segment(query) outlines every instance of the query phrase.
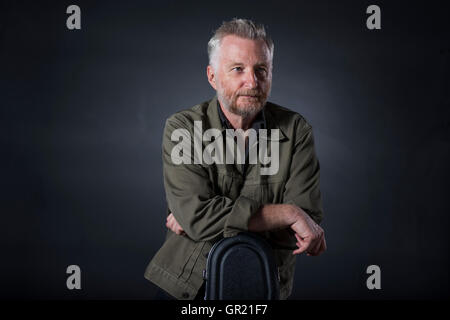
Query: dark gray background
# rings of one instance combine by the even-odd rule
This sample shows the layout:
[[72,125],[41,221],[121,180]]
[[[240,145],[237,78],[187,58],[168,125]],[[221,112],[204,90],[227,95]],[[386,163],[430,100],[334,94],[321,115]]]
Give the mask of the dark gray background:
[[[173,113],[208,99],[215,93],[206,81],[206,43],[220,22],[236,16],[250,18],[265,24],[275,43],[273,90],[270,100],[299,112],[313,125],[318,156],[321,164],[321,186],[325,214],[323,223],[329,251],[319,257],[298,257],[293,299],[347,299],[448,298],[449,290],[449,219],[448,190],[450,150],[449,43],[448,18],[442,2],[380,1],[277,1],[272,2],[250,1],[54,1],[3,1],[0,8],[1,200],[0,297],[42,299],[144,299],[152,297],[154,288],[143,277],[144,269],[163,241],[165,232],[165,202],[161,169],[161,138],[164,120]],[[74,3],[82,8],[82,30],[70,32],[66,27],[66,7]],[[371,3],[381,6],[382,30],[371,31],[366,28],[366,9]],[[78,264],[82,271],[82,291],[66,289],[66,266]],[[381,266],[381,290],[369,291],[366,287],[366,267],[372,264]]]

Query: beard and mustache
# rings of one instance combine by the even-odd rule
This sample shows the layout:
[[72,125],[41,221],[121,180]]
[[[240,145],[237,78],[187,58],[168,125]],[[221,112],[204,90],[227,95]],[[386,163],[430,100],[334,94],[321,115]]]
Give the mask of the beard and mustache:
[[[228,92],[222,88],[218,88],[217,93],[219,100],[223,103],[225,108],[232,113],[240,116],[244,118],[252,117],[258,113],[264,106],[267,100],[269,94],[269,90],[266,91],[258,89],[243,89],[236,92]],[[244,100],[246,102],[241,102]],[[238,99],[240,102],[239,104]]]

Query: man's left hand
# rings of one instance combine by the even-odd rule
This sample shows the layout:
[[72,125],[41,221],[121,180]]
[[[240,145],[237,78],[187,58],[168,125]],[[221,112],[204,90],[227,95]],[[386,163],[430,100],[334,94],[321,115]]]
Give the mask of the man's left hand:
[[171,213],[167,216],[166,223],[166,227],[178,235],[185,235],[185,232],[176,220],[172,213]]

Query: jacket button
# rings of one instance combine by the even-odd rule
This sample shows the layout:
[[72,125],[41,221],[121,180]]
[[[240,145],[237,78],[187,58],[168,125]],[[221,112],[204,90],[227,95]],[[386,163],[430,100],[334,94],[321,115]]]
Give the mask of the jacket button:
[[186,299],[189,298],[189,294],[187,292],[183,292],[182,294],[182,298]]

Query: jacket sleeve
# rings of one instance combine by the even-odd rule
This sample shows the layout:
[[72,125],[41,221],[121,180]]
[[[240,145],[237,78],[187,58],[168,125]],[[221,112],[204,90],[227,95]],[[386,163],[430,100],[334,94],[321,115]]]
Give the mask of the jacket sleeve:
[[[177,221],[184,230],[189,238],[195,241],[209,241],[221,236],[228,237],[233,236],[242,231],[248,231],[248,222],[250,218],[259,208],[259,203],[249,198],[240,195],[236,200],[214,193],[215,189],[207,169],[201,165],[192,163],[194,159],[192,150],[193,136],[191,130],[179,120],[171,118],[166,121],[164,130],[162,151],[163,155],[163,168],[164,184],[168,206]],[[191,164],[175,164],[171,156],[174,146],[185,143],[185,147],[191,150],[189,157]],[[178,141],[171,141],[171,134],[176,129],[181,129],[183,138]]]
[[286,182],[283,197],[284,203],[293,204],[303,209],[318,225],[322,220],[323,216],[323,212],[321,194],[319,186],[320,170],[320,165],[315,152],[313,132],[311,127],[302,117],[297,126],[296,140],[293,151],[289,177]]

